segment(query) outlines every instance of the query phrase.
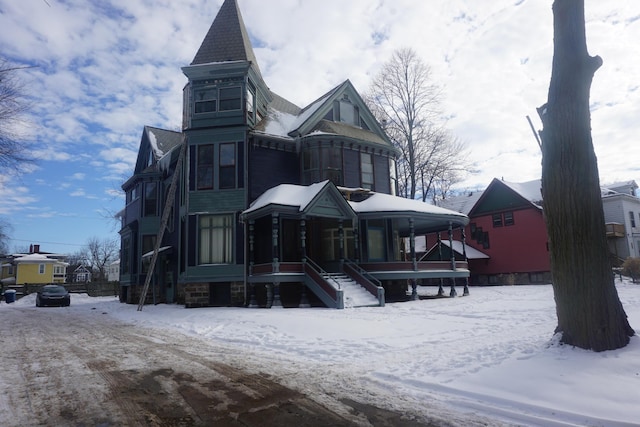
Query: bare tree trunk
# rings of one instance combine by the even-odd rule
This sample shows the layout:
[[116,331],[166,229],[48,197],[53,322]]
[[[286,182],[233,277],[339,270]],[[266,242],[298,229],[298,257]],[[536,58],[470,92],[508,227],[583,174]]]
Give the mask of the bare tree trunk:
[[588,56],[585,33],[584,0],[555,0],[553,5],[554,23],[554,52],[552,73],[547,104],[539,110],[544,125],[543,140],[542,183],[545,215],[550,244],[551,265],[558,322],[556,332],[562,333],[561,342],[596,351],[608,350],[624,347],[634,333],[629,324],[616,290],[608,253],[597,163],[591,136],[589,100],[591,83],[595,72],[602,64],[602,58]]

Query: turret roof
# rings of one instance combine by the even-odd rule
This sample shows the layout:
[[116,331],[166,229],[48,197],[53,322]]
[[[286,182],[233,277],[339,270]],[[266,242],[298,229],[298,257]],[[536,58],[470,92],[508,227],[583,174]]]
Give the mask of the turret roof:
[[236,0],[225,0],[211,26],[192,62],[191,65],[198,65],[202,64],[235,61],[250,61],[260,75],[260,72],[252,46]]

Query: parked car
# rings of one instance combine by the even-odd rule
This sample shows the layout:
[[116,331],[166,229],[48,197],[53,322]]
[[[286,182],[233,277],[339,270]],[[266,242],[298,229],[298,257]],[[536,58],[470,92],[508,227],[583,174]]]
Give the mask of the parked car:
[[64,286],[58,285],[46,285],[41,288],[38,292],[36,298],[36,307],[49,306],[70,306],[70,295]]

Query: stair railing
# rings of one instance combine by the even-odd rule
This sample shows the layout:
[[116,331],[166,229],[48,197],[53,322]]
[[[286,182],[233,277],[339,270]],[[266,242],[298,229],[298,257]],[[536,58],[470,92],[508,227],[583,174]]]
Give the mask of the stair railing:
[[377,297],[381,307],[385,306],[385,292],[381,282],[367,271],[354,262],[348,259],[344,260],[343,268],[344,272],[353,279],[357,278],[356,282],[362,286],[373,295]]

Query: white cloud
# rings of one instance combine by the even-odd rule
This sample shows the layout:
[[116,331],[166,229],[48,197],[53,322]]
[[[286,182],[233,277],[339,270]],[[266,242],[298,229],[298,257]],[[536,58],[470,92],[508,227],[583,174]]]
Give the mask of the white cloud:
[[[494,176],[513,181],[523,181],[540,177],[539,151],[525,117],[529,114],[538,124],[535,109],[546,101],[550,77],[553,39],[551,1],[482,2],[466,0],[335,0],[313,1],[273,0],[238,0],[264,77],[272,90],[303,107],[347,78],[362,92],[366,92],[372,77],[397,47],[412,47],[432,68],[434,80],[444,89],[444,109],[454,135],[465,142],[481,173],[466,179],[464,186],[486,185]],[[187,81],[180,69],[192,61],[223,0],[141,1],[119,0],[95,1],[73,0],[46,2],[0,0],[0,52],[17,64],[38,65],[23,72],[34,108],[28,132],[36,141],[33,157],[39,160],[38,175],[54,174],[50,168],[65,168],[70,161],[93,169],[85,175],[85,194],[102,194],[102,188],[92,189],[87,181],[98,183],[111,178],[117,187],[133,169],[144,124],[172,129],[180,127],[182,111],[182,88]],[[640,3],[635,0],[612,2],[586,0],[588,51],[603,56],[604,64],[594,77],[592,92],[594,141],[602,180],[638,179],[638,149],[633,142],[637,134],[640,99],[640,52],[635,47],[640,36]],[[20,206],[8,209],[4,203],[0,209],[16,213]],[[48,181],[63,181],[59,175]]]

